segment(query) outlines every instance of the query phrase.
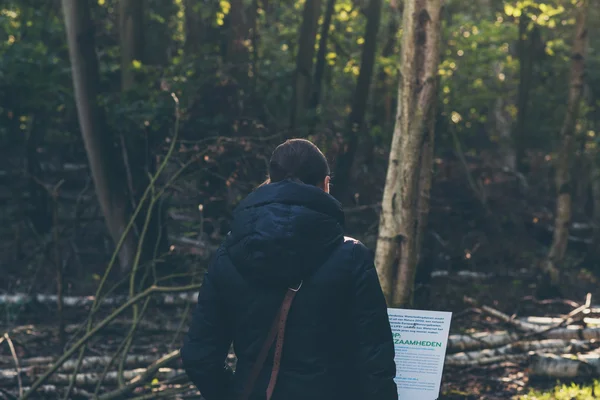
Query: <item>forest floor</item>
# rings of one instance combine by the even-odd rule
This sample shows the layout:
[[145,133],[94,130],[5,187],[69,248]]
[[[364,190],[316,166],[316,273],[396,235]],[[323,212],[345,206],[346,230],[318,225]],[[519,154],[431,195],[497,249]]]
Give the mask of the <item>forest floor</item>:
[[[423,250],[416,295],[417,307],[454,312],[451,333],[490,332],[510,328],[511,323],[477,311],[473,304],[491,307],[513,318],[537,316],[562,316],[574,308],[565,306],[565,302],[537,301],[539,266],[549,245],[552,203],[542,200],[552,197],[542,188],[530,185],[524,195],[515,177],[477,175],[476,168],[471,171],[477,181],[485,182],[485,193],[472,187],[462,172],[443,176],[438,172],[432,191],[430,219]],[[441,399],[563,399],[574,389],[559,389],[560,395],[553,394],[556,383],[553,379],[530,380],[528,361],[524,360],[508,360],[488,365],[445,366]],[[42,356],[52,361],[64,351],[57,334],[57,313],[55,304],[0,304],[0,333],[9,332],[15,348],[14,355],[9,346],[0,343],[0,398],[11,399],[17,389],[14,375],[2,376],[3,371],[14,370],[14,356],[23,361]],[[92,196],[86,192],[89,212],[83,213],[80,226],[71,226],[60,232],[66,237],[60,247],[67,271],[65,293],[71,296],[89,296],[94,293],[109,257],[110,245],[102,231],[103,224]],[[53,240],[51,236],[37,237],[31,235],[17,246],[14,229],[0,232],[3,238],[0,265],[6,266],[0,285],[0,294],[29,293],[55,293]],[[197,248],[198,243],[210,242],[213,247],[221,240],[224,228],[218,227],[230,216],[220,208],[210,213],[208,196],[199,192],[193,200],[185,199],[169,210],[169,232],[175,244],[180,269],[201,271],[207,264],[206,248]],[[179,348],[193,302],[170,304],[150,302],[137,331],[129,354],[149,357],[150,362]],[[597,278],[583,259],[587,230],[584,219],[575,212],[582,230],[573,229],[569,255],[562,279],[561,293],[555,296],[583,305],[589,292],[593,305],[600,297],[600,289]],[[385,176],[383,170],[356,177],[356,193],[361,193],[360,202],[347,207],[347,233],[358,238],[371,248],[375,247],[378,216],[377,200],[382,182],[373,182],[372,176]],[[89,341],[86,356],[113,356],[130,332],[131,313],[127,312]],[[90,303],[75,307],[66,307],[63,316],[66,327],[66,344],[72,344],[78,326],[87,320]],[[177,382],[182,367],[176,359],[160,379],[140,392],[140,396],[157,385],[167,387]],[[24,373],[21,384],[26,387],[51,361]],[[81,375],[83,391],[94,393],[98,377]],[[97,388],[102,394],[113,389],[117,378],[112,377]],[[589,387],[568,398],[585,399],[596,390]],[[95,318],[96,322],[110,314],[111,307],[101,308]],[[50,383],[43,398],[53,398],[51,386],[58,387],[66,382]],[[205,215],[198,219],[198,202],[206,204]],[[146,358],[143,364],[133,362],[127,368],[145,367],[149,364]],[[253,186],[246,183],[238,191],[245,194]],[[66,211],[74,207],[72,199],[63,206]],[[73,194],[82,193],[81,185],[73,189]],[[210,199],[219,198],[209,187]],[[232,187],[222,197],[232,197]],[[539,390],[538,394],[527,397],[531,390]],[[21,263],[15,261],[17,253],[21,253]],[[205,235],[196,235],[201,229]]]
[[[503,322],[472,310],[464,300],[466,296],[505,312],[512,316],[542,316],[564,314],[570,308],[562,304],[541,304],[529,296],[534,293],[532,281],[498,277],[477,282],[459,278],[439,277],[431,281],[432,308],[453,311],[452,333],[494,331],[507,327]],[[587,399],[593,391],[589,389],[578,391],[570,387],[571,382],[554,394],[556,381],[551,379],[533,380],[529,378],[527,361],[512,361],[508,360],[490,365],[459,367],[445,366],[440,399],[450,400],[457,399],[517,399],[521,400],[568,399]],[[20,360],[42,357],[53,359],[64,352],[57,337],[56,310],[53,304],[38,304],[20,307],[16,309],[4,308],[5,315],[0,324],[0,332],[9,331],[13,340]],[[143,319],[143,324],[138,328],[129,354],[150,358],[130,367],[142,367],[179,347],[193,303],[175,305],[159,304],[150,304]],[[115,353],[130,329],[130,315],[126,314],[95,337],[89,343],[86,356],[110,356]],[[75,333],[77,326],[86,320],[90,307],[68,307],[64,315],[68,338]],[[3,369],[14,369],[14,362],[9,346],[0,345],[0,376]],[[580,287],[576,290],[597,292],[595,281],[580,279]],[[3,390],[16,391],[15,383],[0,378],[0,400]],[[90,393],[95,390],[96,382],[93,377],[77,387]],[[103,394],[114,389],[115,381],[108,378],[99,390]],[[97,321],[109,314],[112,308],[108,307],[97,314]],[[181,364],[177,361],[170,365],[171,371],[181,371]],[[23,386],[27,386],[40,370],[29,378],[25,375]],[[50,381],[51,385],[60,386],[66,382]],[[100,373],[102,368],[97,367],[89,371]],[[48,393],[42,398],[55,398]],[[537,391],[535,395],[527,396],[533,390]],[[590,381],[578,382],[589,386]],[[83,367],[82,372],[89,372]]]
[[[509,324],[484,314],[473,312],[464,301],[465,296],[476,299],[478,303],[487,305],[500,310],[514,318],[536,316],[544,317],[567,314],[571,308],[564,305],[542,304],[535,300],[535,279],[523,280],[512,278],[498,278],[485,282],[467,282],[458,280],[442,279],[434,280],[431,293],[435,293],[435,303],[446,304],[443,308],[454,311],[451,333],[490,332],[511,328]],[[444,370],[441,399],[485,399],[489,400],[502,399],[528,399],[533,400],[556,399],[588,399],[589,392],[571,388],[573,381],[567,380],[564,387],[554,379],[529,377],[529,360],[504,360],[490,365],[456,366],[446,366]],[[586,279],[579,274],[578,287],[571,287],[573,291],[586,291],[600,296],[595,278]],[[584,386],[592,384],[592,380],[583,379],[577,383]],[[579,303],[583,303],[584,299],[575,299]],[[553,391],[558,387],[557,394]]]

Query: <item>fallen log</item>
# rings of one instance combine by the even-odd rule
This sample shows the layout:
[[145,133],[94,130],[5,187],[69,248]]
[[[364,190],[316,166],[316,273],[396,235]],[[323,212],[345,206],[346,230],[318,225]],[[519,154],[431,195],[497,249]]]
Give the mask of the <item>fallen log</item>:
[[445,365],[449,367],[468,367],[481,366],[500,363],[505,362],[523,362],[528,360],[529,356],[528,354],[505,354],[496,356],[458,362],[445,363]]
[[479,332],[471,334],[460,334],[450,335],[448,342],[447,349],[448,353],[455,353],[461,351],[465,351],[489,348],[491,348],[505,345],[519,340],[520,336],[518,334],[506,331],[499,331],[495,332]]
[[146,369],[144,373],[137,376],[130,380],[126,385],[99,397],[98,400],[110,400],[123,398],[132,392],[137,388],[145,384],[155,376],[156,371],[160,371],[164,365],[168,365],[175,360],[180,358],[179,350],[175,350],[156,361]]
[[[80,368],[82,370],[92,370],[104,366],[110,362],[111,357],[107,356],[92,356],[83,358]],[[125,365],[130,368],[149,364],[157,360],[160,357],[156,355],[128,355],[126,359]],[[55,361],[55,357],[33,357],[31,358],[21,359],[19,364],[23,367],[38,366],[42,366],[46,367]],[[76,360],[69,360],[64,363],[59,370],[62,372],[70,372],[74,370],[76,365]],[[12,357],[6,356],[0,356],[0,366],[12,367],[14,361]]]
[[532,354],[530,358],[529,372],[531,376],[542,377],[556,379],[595,377],[600,373],[600,353],[595,352],[574,355],[570,354],[563,354],[559,355],[553,354]]
[[[96,373],[77,373],[75,380],[75,384],[78,386],[88,386],[97,385],[101,374]],[[152,375],[159,380],[171,379],[179,375],[185,374],[184,370],[167,368],[161,368]],[[58,373],[50,376],[49,381],[51,383],[68,385],[73,375]],[[123,371],[123,376],[125,380],[130,380],[143,375],[146,373],[146,368],[138,368],[138,369]],[[103,381],[104,384],[115,385],[118,383],[118,371],[111,371],[106,374]]]
[[503,273],[491,273],[475,271],[463,270],[458,271],[436,270],[432,271],[430,276],[434,279],[441,278],[451,278],[469,280],[484,280],[508,278],[520,278],[520,279],[528,277],[532,275],[526,269],[522,269],[516,272],[510,271]]
[[547,327],[519,320],[488,306],[484,305],[480,306],[481,310],[487,314],[504,322],[513,326],[517,329],[524,332],[540,332],[548,328]]
[[[92,386],[98,384],[101,374],[94,372],[80,373],[75,375],[75,386]],[[185,375],[184,371],[180,369],[164,368],[159,368],[152,371],[152,377],[161,380],[172,379],[180,375]],[[0,370],[0,384],[4,386],[13,385],[17,385],[18,373],[14,370]],[[72,378],[72,374],[66,373],[56,373],[49,376],[48,383],[56,385],[68,385]],[[146,375],[148,369],[144,368],[123,371],[123,376],[125,380],[131,381],[138,377]],[[116,385],[118,382],[118,371],[110,371],[105,376],[103,382],[106,385]],[[36,377],[32,374],[38,371],[31,366],[22,377],[25,382],[30,382]]]
[[[17,293],[15,294],[0,294],[0,306],[5,305],[18,306],[22,305],[35,304],[51,305],[54,306],[57,302],[57,295],[45,294],[30,295],[23,293]],[[197,296],[197,292],[185,292],[176,294],[164,293],[153,297],[152,302],[163,305],[183,305],[196,302]],[[82,307],[91,306],[94,302],[95,296],[63,296],[63,306],[68,307]],[[128,296],[110,296],[102,299],[99,304],[103,306],[114,306],[123,304],[128,300]]]
[[[482,359],[497,358],[502,358],[503,356],[510,355],[527,353],[531,351],[537,351],[542,350],[555,351],[560,349],[564,349],[570,345],[571,341],[556,339],[548,339],[536,341],[525,341],[517,342],[494,349],[487,349],[478,351],[464,352],[448,355],[446,358],[446,364],[455,366],[468,365],[477,365]],[[572,343],[578,345],[582,345],[582,343]]]
[[[54,361],[54,357],[31,357],[33,358],[20,359],[20,366],[25,367],[36,365],[46,365],[50,364]],[[9,356],[0,356],[0,366],[4,365],[8,366],[12,366],[14,363],[14,359]]]
[[594,340],[596,341],[600,339],[600,328],[583,328],[579,326],[569,326],[549,331],[543,334],[547,338],[569,340],[577,339],[589,341]]
[[[80,367],[80,371],[93,370],[105,366],[111,361],[112,357],[106,356],[92,356],[83,358]],[[131,368],[150,364],[156,361],[159,357],[152,355],[127,355],[124,367]],[[71,372],[75,370],[77,363],[75,358],[64,363],[59,370],[62,372]]]
[[[150,321],[142,320],[137,321],[138,330],[141,330],[147,333],[166,333],[187,332],[187,323],[182,326],[178,323],[177,324],[170,321],[166,321],[163,324]],[[104,329],[106,330],[115,329],[129,329],[135,322],[131,319],[117,319]],[[74,333],[83,331],[81,325],[77,324],[70,324],[65,327],[65,333]]]
[[[54,385],[47,384],[41,386],[37,391],[38,394],[59,396],[62,397],[64,393],[65,388]],[[73,388],[71,393],[75,396],[80,397],[92,399],[93,398],[93,394],[83,389],[79,388]],[[24,387],[24,390],[29,390],[29,387]]]
[[[524,322],[546,326],[549,326],[559,324],[564,320],[564,318],[556,317],[544,317],[531,316],[527,317],[522,317],[518,319]],[[600,326],[600,318],[587,317],[583,317],[582,320],[583,324],[587,326]]]
[[47,370],[32,384],[30,390],[24,393],[21,400],[26,400],[35,393],[36,389],[47,382],[48,378],[58,370],[62,364],[68,360],[81,348],[86,345],[89,339],[120,316],[128,308],[151,295],[158,293],[185,293],[201,289],[199,284],[195,284],[177,287],[168,287],[152,286],[134,296],[101,321],[90,330],[72,346],[62,354],[62,356]]
[[[470,335],[466,334],[450,335],[447,350],[449,354],[464,351],[477,350],[502,346],[521,340],[523,336],[516,333],[505,331],[498,331],[494,332],[480,332]],[[551,339],[596,341],[600,340],[600,328],[584,328],[574,325],[547,331],[540,335],[544,338]]]

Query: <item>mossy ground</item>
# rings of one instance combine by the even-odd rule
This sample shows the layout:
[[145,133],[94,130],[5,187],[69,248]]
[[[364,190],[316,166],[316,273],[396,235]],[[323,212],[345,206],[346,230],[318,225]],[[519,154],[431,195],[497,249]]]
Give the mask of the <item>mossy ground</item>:
[[577,384],[564,385],[560,384],[553,388],[553,389],[541,391],[532,390],[529,394],[516,397],[515,400],[587,400],[598,399],[600,396],[600,383],[597,381],[592,384],[586,385],[575,385]]

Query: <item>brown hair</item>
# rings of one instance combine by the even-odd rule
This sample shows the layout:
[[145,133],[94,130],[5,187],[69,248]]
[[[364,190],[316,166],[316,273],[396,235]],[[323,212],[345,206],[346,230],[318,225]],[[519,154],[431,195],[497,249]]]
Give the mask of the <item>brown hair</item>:
[[303,139],[290,139],[278,146],[274,151],[271,157],[269,165],[269,177],[263,184],[279,182],[286,179],[298,180],[306,184],[316,186],[323,182],[326,176],[330,176],[330,169],[326,158],[319,148],[310,141]]

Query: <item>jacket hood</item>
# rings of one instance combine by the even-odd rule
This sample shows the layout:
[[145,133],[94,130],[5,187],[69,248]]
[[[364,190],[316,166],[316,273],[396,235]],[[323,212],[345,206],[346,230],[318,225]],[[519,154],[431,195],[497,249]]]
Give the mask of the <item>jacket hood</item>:
[[241,202],[234,212],[232,227],[224,246],[233,264],[244,278],[262,284],[281,286],[293,286],[309,275],[324,262],[343,239],[344,214],[340,203],[331,196],[317,187],[289,180],[261,186]]

